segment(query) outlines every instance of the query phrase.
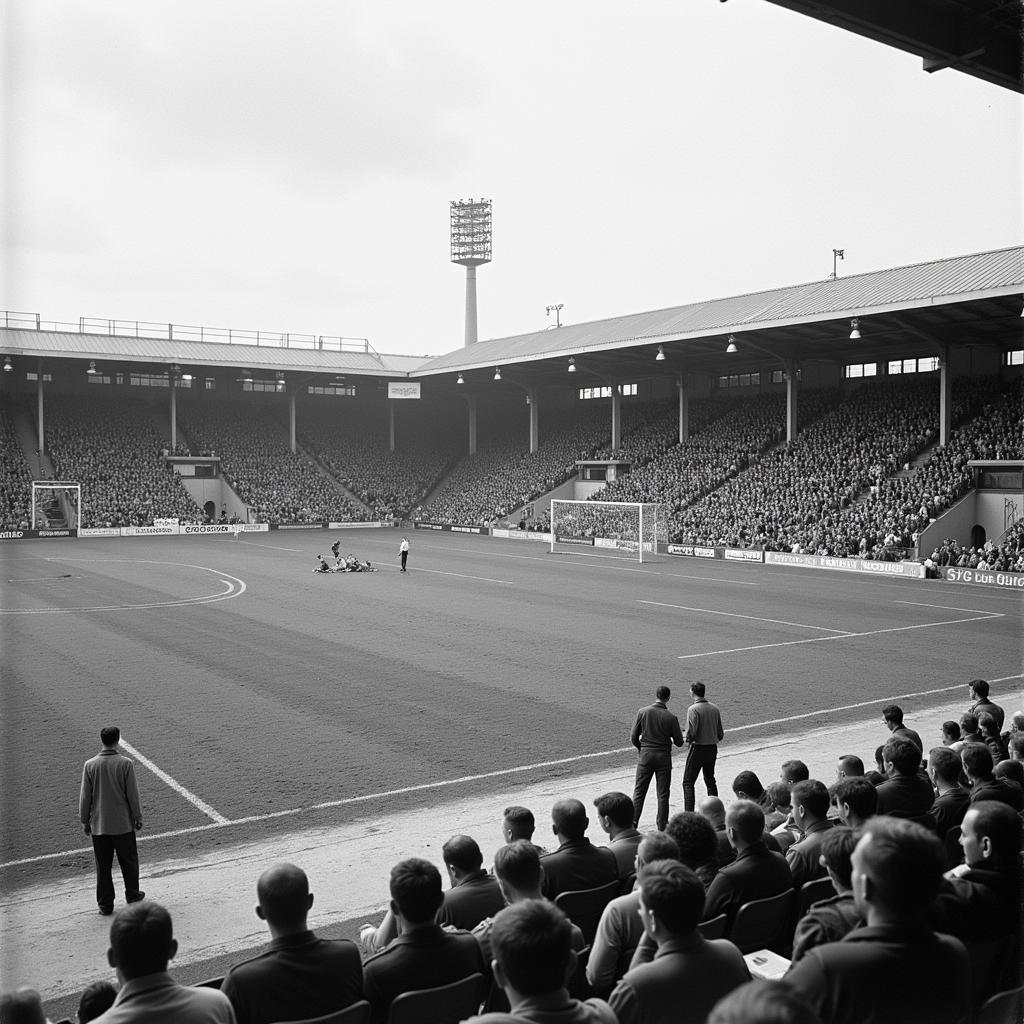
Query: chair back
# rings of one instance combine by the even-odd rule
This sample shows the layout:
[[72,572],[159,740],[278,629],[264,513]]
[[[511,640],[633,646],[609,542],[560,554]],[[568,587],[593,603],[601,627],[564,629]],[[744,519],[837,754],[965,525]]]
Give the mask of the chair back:
[[836,896],[836,890],[830,878],[826,876],[823,878],[815,879],[804,884],[797,891],[797,919],[803,918],[813,903]]
[[974,1018],[976,1024],[1016,1024],[1024,1014],[1024,986],[995,994],[985,1002]]
[[361,1000],[345,1008],[325,1015],[288,1022],[288,1024],[369,1024],[371,1008],[369,1001]]
[[589,946],[593,943],[601,916],[606,905],[613,899],[620,895],[622,882],[617,879],[604,885],[590,889],[569,891],[562,893],[555,898],[554,902],[582,931],[585,943]]
[[737,912],[728,936],[744,955],[767,947],[783,956],[787,953],[792,940],[794,924],[795,893],[792,889],[773,897],[749,902],[741,906]]
[[410,991],[400,995],[392,1002],[387,1024],[456,1024],[477,1013],[481,1002],[483,977],[479,972],[458,981],[432,989]]
[[728,916],[725,912],[721,914],[698,924],[698,930],[707,940],[724,938],[728,930]]

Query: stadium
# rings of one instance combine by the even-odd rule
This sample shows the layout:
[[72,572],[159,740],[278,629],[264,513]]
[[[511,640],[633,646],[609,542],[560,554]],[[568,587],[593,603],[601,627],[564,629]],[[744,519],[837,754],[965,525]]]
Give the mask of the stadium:
[[[843,775],[871,778],[883,814],[940,850],[944,875],[926,922],[970,966],[947,972],[949,1020],[1013,1021],[1021,1014],[1021,851],[999,866],[1000,889],[961,880],[977,855],[961,843],[968,796],[953,826],[932,812],[943,796],[932,748],[983,748],[956,785],[997,804],[1024,812],[1024,245],[1001,246],[844,275],[833,249],[832,275],[611,316],[555,325],[477,340],[476,269],[491,261],[490,200],[451,202],[451,262],[466,267],[465,332],[437,355],[386,354],[362,338],[13,311],[0,312],[2,633],[3,650],[0,992],[36,988],[49,1020],[72,1019],[85,986],[116,978],[106,959],[110,918],[96,915],[93,850],[75,815],[74,795],[103,725],[117,724],[141,786],[141,886],[171,913],[180,950],[168,969],[181,985],[217,988],[232,968],[266,948],[266,924],[251,912],[257,877],[277,862],[302,866],[317,896],[310,922],[318,934],[375,952],[364,926],[387,923],[390,868],[404,858],[423,858],[445,872],[448,837],[473,836],[489,869],[505,838],[505,808],[528,806],[548,852],[567,840],[553,808],[582,800],[594,846],[617,841],[597,798],[633,791],[637,761],[629,726],[662,685],[686,729],[691,682],[704,683],[725,724],[717,771],[724,816],[756,800],[775,857],[809,841],[792,817],[810,777],[828,788],[828,821],[871,832],[843,812]],[[1020,13],[935,3],[905,23],[849,4],[778,4],[1002,89],[1019,91]],[[819,900],[845,897],[824,857],[807,882],[789,884],[760,930],[742,931],[733,910],[698,918],[702,942],[732,942],[754,978],[760,962],[793,964],[792,990],[813,1021],[843,1020],[836,992],[808,994],[802,922]],[[572,888],[557,896],[587,943],[571,996],[618,1000],[629,957],[612,979],[591,972],[607,906],[634,893],[635,869],[573,915]],[[908,776],[928,780],[925,806],[881,805],[900,765],[894,704],[918,742]],[[429,1019],[457,1022],[492,1004],[494,979],[482,977],[467,999],[433,1007]],[[726,818],[699,804],[719,836],[714,862],[690,863],[710,894],[730,857]],[[983,44],[971,48],[939,37],[950,6]],[[655,830],[654,792],[629,833]],[[685,749],[676,756],[670,803],[677,815]],[[941,1019],[913,985],[922,1008],[899,1019]],[[760,798],[738,783],[751,771],[765,784]],[[288,1020],[337,1019],[297,1006]],[[769,799],[778,780],[793,805]],[[374,1020],[388,1019],[367,988]]]

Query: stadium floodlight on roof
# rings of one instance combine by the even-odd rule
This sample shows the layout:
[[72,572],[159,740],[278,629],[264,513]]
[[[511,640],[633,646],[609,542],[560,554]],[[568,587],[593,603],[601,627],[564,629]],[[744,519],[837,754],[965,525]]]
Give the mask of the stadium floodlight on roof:
[[465,346],[473,345],[477,339],[476,267],[491,262],[492,224],[492,202],[487,199],[451,200],[450,231],[451,261],[466,267]]

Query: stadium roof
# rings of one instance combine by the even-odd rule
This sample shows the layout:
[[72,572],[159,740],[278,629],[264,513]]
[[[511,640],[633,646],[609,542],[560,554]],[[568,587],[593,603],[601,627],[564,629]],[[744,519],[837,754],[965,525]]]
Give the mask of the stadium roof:
[[[1022,346],[1021,302],[1024,297],[1024,245],[1002,249],[705,301],[485,341],[436,357],[378,355],[367,345],[359,352],[278,339],[270,344],[199,341],[70,330],[0,328],[0,355],[116,362],[163,372],[173,362],[186,367],[221,367],[311,374],[351,374],[355,376],[431,378],[454,385],[460,373],[467,383],[490,381],[496,367],[507,367],[525,386],[567,385],[575,380],[565,376],[570,356],[581,373],[575,382],[584,387],[588,373],[603,379],[644,379],[669,373],[727,373],[779,366],[782,359],[863,362],[897,349],[905,354],[936,355],[944,345],[988,345],[1005,350]],[[741,357],[725,354],[729,336],[734,336]],[[851,339],[851,319],[858,319],[861,339]],[[654,361],[660,346],[665,359]]]
[[831,0],[769,0],[775,4],[865,37],[919,56],[926,72],[955,69],[1001,87],[1024,93],[1022,74],[1022,35],[1024,31],[1024,8],[1019,0]]

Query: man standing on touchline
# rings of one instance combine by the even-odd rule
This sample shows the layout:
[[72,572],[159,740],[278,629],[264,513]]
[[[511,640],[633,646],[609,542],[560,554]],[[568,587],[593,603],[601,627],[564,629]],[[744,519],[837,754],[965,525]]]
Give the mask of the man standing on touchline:
[[142,828],[141,805],[133,761],[119,751],[120,731],[116,726],[106,726],[100,732],[103,748],[100,753],[84,763],[80,793],[80,817],[85,833],[92,838],[97,876],[96,896],[100,914],[106,916],[112,914],[115,895],[112,874],[113,859],[116,852],[124,883],[126,903],[136,903],[146,896],[139,888],[139,862],[135,832]]
[[714,773],[719,743],[724,737],[721,715],[717,706],[707,701],[705,697],[706,688],[702,682],[696,682],[689,686],[695,702],[688,708],[685,740],[689,746],[687,753],[682,784],[685,810],[693,812],[695,805],[695,782],[702,770],[708,795],[717,797],[718,791]]
[[407,572],[407,561],[409,549],[409,543],[407,538],[403,537],[400,546],[400,557],[401,565],[400,572]]
[[672,745],[682,746],[683,740],[680,725],[676,715],[668,711],[667,702],[672,694],[668,686],[658,686],[655,703],[638,711],[631,735],[631,742],[639,751],[633,799],[634,807],[634,827],[638,827],[652,775],[656,778],[657,806],[657,829],[664,831],[668,820],[672,763]]

